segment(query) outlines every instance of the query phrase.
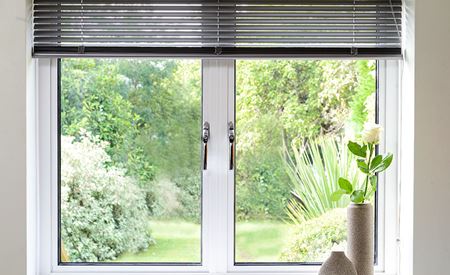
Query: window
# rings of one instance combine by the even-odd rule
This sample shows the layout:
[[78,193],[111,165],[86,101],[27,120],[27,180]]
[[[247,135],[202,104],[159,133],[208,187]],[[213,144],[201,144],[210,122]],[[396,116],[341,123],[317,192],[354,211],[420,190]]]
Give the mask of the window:
[[162,60],[88,59],[60,59],[59,130],[60,135],[59,208],[59,240],[61,264],[85,262],[117,263],[130,262],[171,263],[201,263],[201,173],[199,166],[201,155],[198,133],[201,123],[201,78],[200,61]]
[[[331,203],[325,191],[332,192],[338,176],[345,171],[358,178],[357,172],[348,165],[345,143],[368,121],[376,121],[385,126],[385,137],[379,147],[380,151],[396,152],[397,118],[398,62],[381,60],[240,60],[222,59],[77,59],[63,58],[58,60],[39,60],[39,120],[41,204],[41,258],[43,273],[148,272],[222,273],[233,272],[315,272],[332,246],[345,246],[345,213],[341,210],[348,202]],[[396,204],[396,168],[379,178],[380,187],[376,197],[376,256],[374,260],[379,272],[395,271],[397,219]],[[318,239],[319,234],[333,237]]]
[[346,178],[355,178],[360,174],[353,165],[354,160],[346,148],[347,140],[355,138],[355,133],[360,132],[365,123],[376,121],[376,62],[372,60],[345,61],[341,60],[312,61],[288,60],[261,60],[255,61],[239,60],[236,66],[236,100],[237,158],[235,185],[236,202],[235,207],[236,234],[235,260],[237,264],[248,263],[280,262],[291,263],[316,263],[324,261],[333,246],[345,247],[346,229],[346,207],[350,201],[342,200],[336,203],[329,200],[335,189],[337,179],[344,174]]

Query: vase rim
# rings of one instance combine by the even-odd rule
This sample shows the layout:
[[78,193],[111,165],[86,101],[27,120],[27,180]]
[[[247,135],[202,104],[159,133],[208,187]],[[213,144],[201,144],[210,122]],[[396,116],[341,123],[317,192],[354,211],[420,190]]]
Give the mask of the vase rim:
[[345,254],[345,251],[339,250],[335,251],[331,251],[332,254]]
[[361,203],[357,203],[351,202],[349,206],[353,205],[354,206],[361,206],[372,205],[372,203],[368,202]]

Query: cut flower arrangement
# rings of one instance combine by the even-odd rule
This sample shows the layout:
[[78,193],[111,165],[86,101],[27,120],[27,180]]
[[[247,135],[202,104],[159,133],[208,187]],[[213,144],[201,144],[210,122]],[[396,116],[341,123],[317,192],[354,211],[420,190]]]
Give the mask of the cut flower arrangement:
[[382,127],[377,124],[372,124],[366,126],[362,134],[362,141],[361,143],[349,141],[348,148],[352,153],[358,157],[357,162],[358,168],[365,174],[365,178],[362,184],[357,182],[353,183],[342,177],[339,178],[338,182],[340,189],[333,193],[331,198],[334,202],[338,200],[344,195],[349,195],[352,202],[358,204],[364,203],[370,199],[377,189],[377,174],[386,170],[391,165],[393,158],[393,154],[389,153],[384,156],[376,153],[376,146],[380,140],[380,136],[383,131]]
[[[337,274],[355,274],[374,275],[374,212],[370,201],[377,188],[377,174],[386,170],[391,164],[393,160],[393,155],[389,153],[385,155],[377,154],[377,148],[376,146],[379,142],[382,129],[378,124],[366,125],[361,137],[361,143],[349,141],[348,148],[351,153],[357,156],[356,164],[359,169],[364,175],[364,179],[360,182],[351,182],[341,176],[338,180],[339,189],[331,194],[331,199],[335,201],[339,200],[343,196],[350,196],[350,200],[354,202],[347,207],[347,250],[348,258],[354,267],[353,272],[351,267],[345,272],[339,269],[345,264],[340,262],[336,264],[333,260],[333,254],[321,268],[320,275]],[[340,259],[346,259],[344,256]],[[330,270],[334,272],[327,272]]]

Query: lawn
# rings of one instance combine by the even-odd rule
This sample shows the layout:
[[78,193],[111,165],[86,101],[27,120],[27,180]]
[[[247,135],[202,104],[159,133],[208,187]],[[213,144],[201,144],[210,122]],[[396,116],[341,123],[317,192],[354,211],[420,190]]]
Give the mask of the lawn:
[[[150,221],[150,227],[156,243],[145,251],[136,254],[126,253],[119,257],[116,261],[125,262],[200,262],[200,225],[193,223],[181,221]],[[282,222],[239,222],[236,229],[237,234],[236,243],[236,261],[241,262],[248,262],[252,261],[263,262],[277,261],[281,252],[284,247],[289,235],[290,226]]]
[[117,259],[117,261],[124,262],[200,262],[200,237],[201,233],[200,229],[200,225],[193,223],[181,221],[149,221],[152,235],[156,242],[157,243],[145,251],[136,254],[126,253]]
[[239,222],[236,227],[236,262],[274,262],[279,261],[279,257],[289,238],[291,225],[289,225],[283,222]]

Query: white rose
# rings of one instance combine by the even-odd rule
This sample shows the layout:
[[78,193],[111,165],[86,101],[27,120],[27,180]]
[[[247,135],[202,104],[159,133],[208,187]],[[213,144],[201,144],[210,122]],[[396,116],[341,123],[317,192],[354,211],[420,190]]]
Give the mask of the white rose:
[[362,134],[362,139],[364,143],[369,143],[378,144],[380,140],[380,136],[383,130],[383,129],[380,125],[376,124],[367,124],[366,126],[365,124],[364,130]]

